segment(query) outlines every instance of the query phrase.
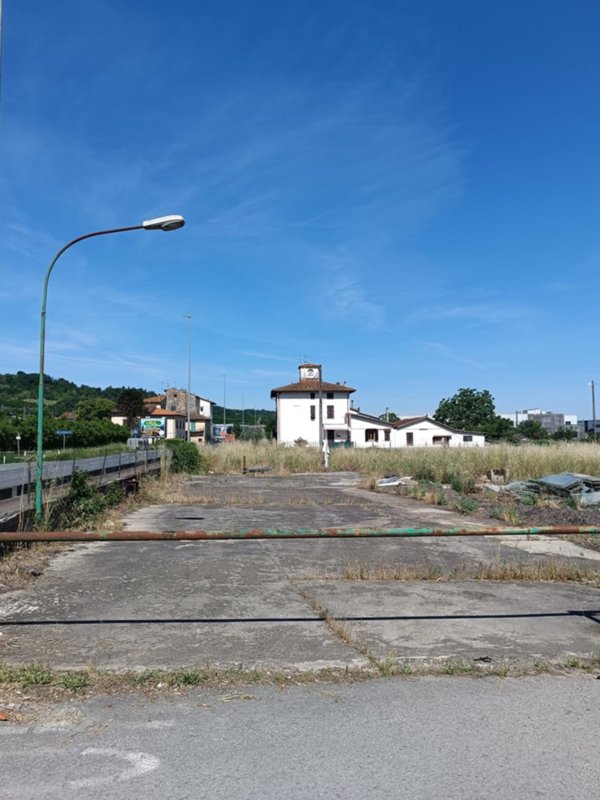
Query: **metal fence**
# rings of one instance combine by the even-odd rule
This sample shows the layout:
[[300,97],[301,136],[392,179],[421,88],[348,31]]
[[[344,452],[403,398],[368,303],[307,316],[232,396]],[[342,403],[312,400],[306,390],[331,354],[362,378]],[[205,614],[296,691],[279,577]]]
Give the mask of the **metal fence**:
[[[135,451],[89,458],[77,458],[61,461],[48,461],[44,463],[42,479],[46,502],[56,499],[67,491],[74,471],[80,471],[86,473],[96,485],[100,485],[135,477],[160,467],[161,458],[165,457],[165,450],[136,450]],[[35,494],[36,465],[32,462],[0,465],[0,517],[27,510],[33,506]]]

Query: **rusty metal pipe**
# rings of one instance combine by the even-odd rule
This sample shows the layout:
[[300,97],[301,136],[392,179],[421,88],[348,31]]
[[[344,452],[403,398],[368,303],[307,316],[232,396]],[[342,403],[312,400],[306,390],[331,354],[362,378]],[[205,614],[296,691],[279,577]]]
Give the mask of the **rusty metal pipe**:
[[294,529],[290,528],[274,529],[246,529],[230,531],[181,530],[166,531],[104,530],[90,532],[86,531],[38,531],[0,532],[0,542],[32,542],[71,541],[82,542],[105,541],[142,541],[163,540],[167,541],[206,540],[214,541],[229,540],[310,539],[387,538],[461,537],[478,536],[547,536],[580,535],[600,535],[600,527],[588,526],[543,526],[526,528],[449,528],[445,529],[425,528],[393,528],[383,529],[361,528],[342,528]]

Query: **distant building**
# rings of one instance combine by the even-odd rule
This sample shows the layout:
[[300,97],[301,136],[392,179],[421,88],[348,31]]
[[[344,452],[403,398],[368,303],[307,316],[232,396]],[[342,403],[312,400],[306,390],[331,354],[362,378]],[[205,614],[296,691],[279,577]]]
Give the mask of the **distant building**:
[[594,436],[594,420],[590,419],[591,420],[580,420],[577,425],[578,433],[578,438],[583,439],[590,438],[596,438],[600,442],[600,419],[595,420],[595,437]]
[[[189,397],[190,441],[198,445],[206,444],[212,442],[212,412],[213,402],[207,399],[190,392]],[[172,387],[165,390],[165,394],[146,398],[144,402],[148,411],[149,415],[155,415],[155,410],[162,410],[183,415],[185,419],[185,425],[187,429],[188,401],[188,394],[186,390]]]
[[155,408],[151,415],[141,419],[139,424],[141,436],[162,439],[186,439],[186,416],[177,412],[159,408]]
[[566,429],[578,430],[578,425],[577,416],[563,413],[545,411],[539,408],[525,410],[505,413],[499,413],[500,417],[511,420],[516,428],[521,422],[528,421],[536,421],[550,434],[558,432],[559,430]]

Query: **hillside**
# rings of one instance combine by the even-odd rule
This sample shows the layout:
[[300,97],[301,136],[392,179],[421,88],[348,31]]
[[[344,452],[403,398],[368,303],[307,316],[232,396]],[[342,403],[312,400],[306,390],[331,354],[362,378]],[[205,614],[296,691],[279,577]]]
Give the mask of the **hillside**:
[[[133,387],[111,387],[102,388],[76,384],[63,378],[56,378],[46,375],[44,382],[45,407],[48,414],[57,417],[67,411],[76,411],[78,401],[95,398],[104,398],[116,401],[123,389]],[[19,371],[15,374],[8,373],[0,374],[0,415],[20,418],[35,414],[37,405],[38,381],[38,374]],[[274,425],[275,410],[257,409],[247,409],[243,410],[226,408],[226,423],[239,425],[243,422],[248,425],[256,424]],[[223,422],[223,407],[216,405],[213,408],[213,423]],[[146,396],[158,394],[154,391],[133,386]]]
[[[44,382],[45,407],[52,416],[58,416],[66,411],[75,411],[78,401],[95,398],[105,398],[115,401],[123,389],[132,387],[106,387],[105,389],[83,385],[79,386],[73,382],[60,378],[56,379],[46,375]],[[15,374],[8,373],[0,374],[0,415],[23,417],[35,413],[37,403],[38,383],[38,373],[27,373],[20,371]],[[146,389],[139,389],[146,397],[156,393]]]

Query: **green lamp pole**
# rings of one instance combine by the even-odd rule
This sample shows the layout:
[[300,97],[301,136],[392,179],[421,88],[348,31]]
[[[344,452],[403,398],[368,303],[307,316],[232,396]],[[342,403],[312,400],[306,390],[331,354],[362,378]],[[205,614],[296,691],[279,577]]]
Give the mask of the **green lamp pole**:
[[37,406],[37,435],[35,515],[36,524],[40,524],[42,520],[43,453],[44,370],[45,352],[45,329],[47,294],[48,284],[53,267],[64,252],[77,243],[86,239],[98,236],[143,229],[168,231],[180,228],[186,224],[183,217],[179,215],[169,215],[145,221],[138,225],[113,229],[102,230],[86,234],[72,240],[58,251],[48,268],[44,279],[41,312],[38,397]]

